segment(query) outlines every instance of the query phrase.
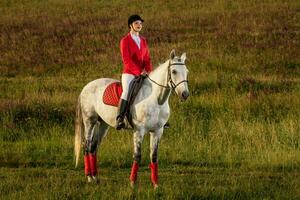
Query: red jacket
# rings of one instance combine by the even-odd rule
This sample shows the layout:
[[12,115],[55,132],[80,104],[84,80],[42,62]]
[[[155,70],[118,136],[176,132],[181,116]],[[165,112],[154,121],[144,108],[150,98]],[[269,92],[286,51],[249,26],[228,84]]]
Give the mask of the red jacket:
[[141,74],[144,70],[148,73],[153,70],[152,69],[152,68],[148,46],[146,41],[144,37],[140,37],[141,41],[140,46],[140,50],[134,40],[132,38],[129,32],[127,35],[122,38],[120,43],[120,47],[123,63],[124,68],[123,69],[123,73],[131,74],[136,76]]

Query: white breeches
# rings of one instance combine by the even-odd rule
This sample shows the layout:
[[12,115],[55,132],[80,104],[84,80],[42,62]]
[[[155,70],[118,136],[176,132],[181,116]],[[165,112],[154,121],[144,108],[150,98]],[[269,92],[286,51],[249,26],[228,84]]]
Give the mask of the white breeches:
[[132,81],[135,77],[134,75],[130,74],[128,74],[124,73],[123,75],[122,73],[122,78],[121,78],[123,93],[122,91],[121,99],[126,100],[128,100],[128,94],[130,85]]

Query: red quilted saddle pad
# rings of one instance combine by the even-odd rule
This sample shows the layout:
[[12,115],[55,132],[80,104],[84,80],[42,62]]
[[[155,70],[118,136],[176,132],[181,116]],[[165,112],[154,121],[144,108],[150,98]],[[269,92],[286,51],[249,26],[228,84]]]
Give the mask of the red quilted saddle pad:
[[107,104],[108,105],[115,106],[117,107],[119,103],[120,98],[122,93],[122,87],[120,82],[114,82],[107,86],[103,94],[103,103]]

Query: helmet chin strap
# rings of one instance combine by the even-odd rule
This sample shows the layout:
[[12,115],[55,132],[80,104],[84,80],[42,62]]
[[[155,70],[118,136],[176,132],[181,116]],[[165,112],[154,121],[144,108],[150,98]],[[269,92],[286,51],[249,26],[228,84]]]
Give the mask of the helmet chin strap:
[[139,33],[139,31],[136,31],[132,24],[129,26],[137,33]]

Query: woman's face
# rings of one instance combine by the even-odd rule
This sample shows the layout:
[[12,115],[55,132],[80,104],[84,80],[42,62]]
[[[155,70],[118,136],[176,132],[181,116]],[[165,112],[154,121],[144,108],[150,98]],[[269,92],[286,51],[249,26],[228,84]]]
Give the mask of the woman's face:
[[131,25],[131,30],[133,28],[134,31],[139,32],[141,31],[142,27],[142,21],[138,20],[136,21],[134,21]]

